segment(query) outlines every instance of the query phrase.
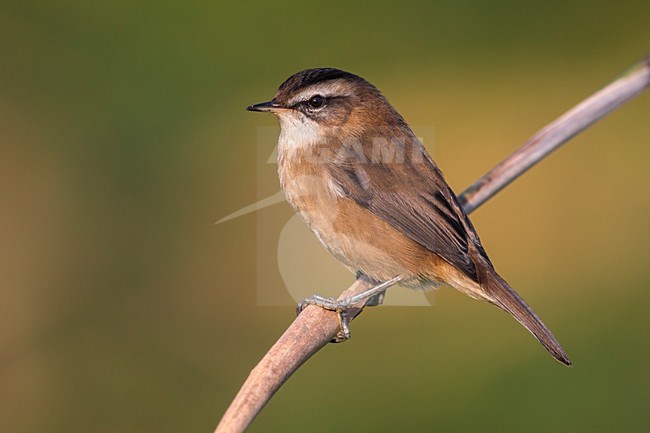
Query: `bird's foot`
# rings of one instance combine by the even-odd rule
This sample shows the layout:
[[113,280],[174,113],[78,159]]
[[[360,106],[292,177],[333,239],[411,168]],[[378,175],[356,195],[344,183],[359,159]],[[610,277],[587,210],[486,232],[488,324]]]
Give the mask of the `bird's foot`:
[[300,314],[308,305],[315,305],[327,310],[334,311],[337,313],[339,324],[339,331],[335,337],[331,342],[336,343],[344,342],[351,337],[349,325],[350,320],[346,314],[347,310],[352,306],[349,301],[350,298],[339,300],[332,298],[323,297],[319,295],[313,295],[302,300],[297,306],[297,314]]
[[297,305],[297,314],[299,314],[309,305],[315,305],[327,310],[333,311],[337,312],[340,330],[332,341],[336,343],[343,342],[350,338],[350,334],[349,323],[351,319],[347,314],[348,310],[365,299],[365,305],[371,305],[373,306],[380,305],[383,301],[386,289],[402,280],[399,276],[377,285],[363,292],[348,298],[341,299],[337,299],[314,295],[303,300]]

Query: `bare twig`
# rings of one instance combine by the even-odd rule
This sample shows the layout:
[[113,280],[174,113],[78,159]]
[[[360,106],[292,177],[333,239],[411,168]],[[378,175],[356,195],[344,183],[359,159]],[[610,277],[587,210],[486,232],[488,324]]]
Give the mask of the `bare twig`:
[[[466,212],[470,213],[508,184],[565,142],[628,100],[639,94],[650,85],[650,56],[629,72],[590,97],[544,128],[513,154],[463,192],[458,198]],[[308,359],[331,340],[340,329],[336,313],[314,306],[307,306],[252,371],[217,427],[215,433],[236,433],[243,432],[283,383]],[[370,282],[360,277],[338,299],[348,298],[371,287]],[[357,305],[354,317],[362,311],[364,305]]]
[[536,134],[514,153],[464,191],[459,197],[462,206],[468,214],[474,210],[519,176],[560,146],[621,105],[637,95],[650,84],[650,54],[646,59],[635,67],[631,71],[591,96],[548,125]]

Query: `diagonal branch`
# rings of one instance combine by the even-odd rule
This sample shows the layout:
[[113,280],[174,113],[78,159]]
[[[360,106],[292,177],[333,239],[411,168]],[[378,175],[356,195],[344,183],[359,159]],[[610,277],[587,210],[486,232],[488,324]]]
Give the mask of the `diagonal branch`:
[[591,96],[545,127],[536,134],[521,147],[506,159],[464,191],[458,198],[465,211],[469,214],[486,201],[557,148],[624,103],[636,96],[650,84],[650,54],[646,59],[631,69],[631,71]]
[[[459,196],[460,203],[468,214],[474,210],[515,179],[554,150],[625,102],[641,93],[650,83],[650,55],[629,72],[579,104],[536,134],[518,150],[471,186]],[[294,321],[253,370],[217,426],[215,433],[238,433],[243,432],[283,383],[308,359],[331,340],[340,329],[336,313],[309,305]],[[362,277],[357,279],[338,299],[348,298],[371,287],[370,282]],[[355,317],[364,309],[361,302],[352,313]]]

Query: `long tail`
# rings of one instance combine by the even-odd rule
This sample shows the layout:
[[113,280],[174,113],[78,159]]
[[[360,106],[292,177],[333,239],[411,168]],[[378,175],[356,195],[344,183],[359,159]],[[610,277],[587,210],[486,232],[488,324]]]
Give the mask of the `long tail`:
[[551,332],[530,307],[526,303],[496,272],[487,262],[476,266],[481,284],[491,302],[510,314],[520,323],[533,334],[552,356],[560,362],[568,366],[572,364],[566,353]]

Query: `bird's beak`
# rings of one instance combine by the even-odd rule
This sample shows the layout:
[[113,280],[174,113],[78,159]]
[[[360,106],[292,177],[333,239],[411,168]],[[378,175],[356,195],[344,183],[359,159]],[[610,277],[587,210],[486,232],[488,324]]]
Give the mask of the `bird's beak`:
[[256,104],[249,106],[246,108],[248,111],[267,112],[271,112],[286,108],[274,100],[270,101]]

